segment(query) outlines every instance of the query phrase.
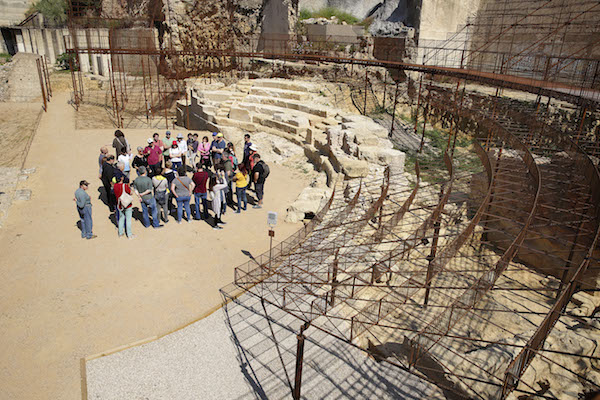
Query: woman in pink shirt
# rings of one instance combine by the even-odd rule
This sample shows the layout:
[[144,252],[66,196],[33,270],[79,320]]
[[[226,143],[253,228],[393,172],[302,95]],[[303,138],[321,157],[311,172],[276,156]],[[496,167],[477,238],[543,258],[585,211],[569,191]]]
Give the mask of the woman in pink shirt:
[[201,158],[201,162],[203,166],[206,166],[206,168],[210,168],[211,164],[210,157],[210,145],[209,140],[207,136],[204,136],[201,143],[199,144],[198,149]]

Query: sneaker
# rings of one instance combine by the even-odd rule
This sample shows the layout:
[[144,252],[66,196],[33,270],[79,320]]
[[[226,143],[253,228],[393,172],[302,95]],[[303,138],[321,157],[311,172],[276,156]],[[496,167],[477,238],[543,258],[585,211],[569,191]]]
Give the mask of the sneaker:
[[130,235],[132,236],[128,236],[128,240],[129,239],[131,240],[135,238],[135,235]]
[[97,235],[92,235],[91,237],[87,238],[88,240],[91,239],[97,238]]
[[234,212],[239,214],[242,212],[239,210],[237,210]]
[[181,221],[178,220],[177,223],[180,224],[181,224]]
[[260,205],[253,205],[252,207],[255,209],[259,209],[263,207]]
[[158,229],[164,227],[164,225],[158,225],[160,226],[155,226],[154,229]]
[[216,225],[226,225],[227,223],[222,221],[220,221],[216,223],[218,224]]
[[188,219],[187,222],[190,223],[192,222],[191,219]]
[[222,227],[217,225],[218,226],[214,226],[213,229],[214,230],[220,230],[224,229]]

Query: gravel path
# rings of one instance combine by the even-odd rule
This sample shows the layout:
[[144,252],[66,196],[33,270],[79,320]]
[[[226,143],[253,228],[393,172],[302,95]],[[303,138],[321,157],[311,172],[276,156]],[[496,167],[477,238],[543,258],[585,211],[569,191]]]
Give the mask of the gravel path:
[[[243,295],[239,299],[204,319],[159,340],[87,362],[88,399],[274,399],[291,398],[291,388],[294,378],[296,343],[295,333],[300,325],[299,320],[271,306],[266,306],[268,321],[259,300],[249,295]],[[415,377],[384,363],[378,364],[364,353],[313,328],[308,328],[303,373],[302,397],[309,399],[334,399],[345,398],[360,399],[443,398],[440,392]]]

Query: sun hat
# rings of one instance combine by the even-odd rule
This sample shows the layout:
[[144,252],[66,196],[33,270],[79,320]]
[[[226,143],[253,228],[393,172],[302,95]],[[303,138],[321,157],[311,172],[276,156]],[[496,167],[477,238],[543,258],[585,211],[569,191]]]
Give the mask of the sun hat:
[[177,147],[178,143],[177,141],[173,141],[172,144],[172,145],[176,145]]
[[213,136],[217,136],[218,133],[216,132],[212,132],[212,136],[215,137]]
[[215,136],[219,137],[223,137],[223,134],[221,133],[219,133]]
[[150,144],[154,141],[153,140],[152,138],[148,138],[147,140],[148,144]]
[[177,138],[183,138],[184,137],[182,133],[179,133],[177,136]]
[[253,151],[257,151],[258,150],[256,146],[256,145],[253,144],[248,148]]
[[171,132],[170,131],[166,131],[165,135],[166,133],[166,136],[170,136],[171,134]]

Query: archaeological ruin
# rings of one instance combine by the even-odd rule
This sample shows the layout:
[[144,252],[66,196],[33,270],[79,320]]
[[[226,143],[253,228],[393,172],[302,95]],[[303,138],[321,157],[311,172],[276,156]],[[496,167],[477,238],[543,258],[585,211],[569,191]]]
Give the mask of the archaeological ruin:
[[[68,55],[71,106],[79,113],[100,114],[115,128],[221,132],[239,143],[246,132],[260,140],[279,164],[314,172],[314,179],[287,208],[284,221],[303,224],[299,230],[236,268],[230,285],[222,288],[223,308],[252,298],[258,311],[276,310],[266,321],[294,321],[293,355],[290,370],[280,373],[275,398],[335,398],[334,393],[304,394],[311,377],[303,376],[304,352],[313,333],[333,339],[379,365],[390,382],[384,398],[497,399],[581,399],[600,389],[600,171],[600,2],[596,0],[385,0],[381,1],[239,0],[105,0],[94,2],[67,0],[67,22],[62,27],[15,25],[2,29],[22,52],[37,52],[35,90],[46,108],[53,102],[48,68],[60,51]],[[316,15],[324,7],[337,7],[355,20]],[[374,394],[342,390],[348,398],[379,398]],[[35,36],[47,44],[35,50]],[[256,398],[269,397],[256,388]]]

